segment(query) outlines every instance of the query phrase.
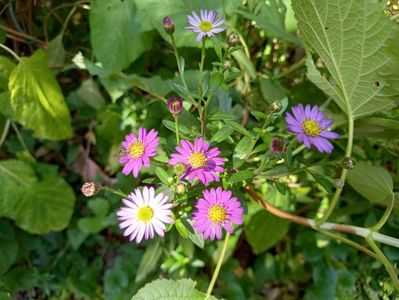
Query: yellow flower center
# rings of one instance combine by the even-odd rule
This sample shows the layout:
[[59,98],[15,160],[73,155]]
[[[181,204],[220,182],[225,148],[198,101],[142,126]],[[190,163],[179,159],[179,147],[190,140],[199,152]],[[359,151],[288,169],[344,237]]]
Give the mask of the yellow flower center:
[[141,141],[138,140],[134,142],[130,145],[129,152],[129,154],[132,159],[136,159],[142,156],[144,152],[145,148],[145,144]]
[[219,224],[224,222],[225,221],[227,216],[225,208],[222,206],[217,204],[215,205],[214,205],[209,209],[208,214],[209,219],[214,223],[218,223]]
[[318,124],[316,121],[309,119],[305,119],[302,123],[302,127],[306,135],[310,136],[315,137],[320,135],[320,129]]
[[153,218],[154,214],[153,209],[147,205],[144,205],[138,209],[137,219],[140,221],[145,222],[145,223],[150,221]]
[[190,163],[191,167],[195,169],[205,167],[205,166],[207,162],[206,156],[201,152],[199,151],[194,151],[196,152],[192,152],[192,153],[188,159],[189,163]]
[[206,32],[207,32],[211,31],[213,27],[212,23],[211,23],[207,21],[201,21],[199,25],[198,26],[200,30],[201,28],[201,31]]

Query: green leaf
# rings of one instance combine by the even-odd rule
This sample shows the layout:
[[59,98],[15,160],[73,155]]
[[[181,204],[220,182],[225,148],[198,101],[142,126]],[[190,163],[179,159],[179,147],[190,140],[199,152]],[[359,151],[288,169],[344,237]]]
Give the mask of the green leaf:
[[181,219],[176,219],[174,224],[177,230],[182,237],[187,239],[188,237],[189,239],[189,231],[185,226]]
[[356,138],[367,138],[369,137],[381,139],[390,139],[397,138],[399,130],[399,120],[392,119],[380,117],[368,117],[370,118],[365,118],[355,122],[355,126]]
[[86,103],[88,105],[93,108],[98,110],[99,109],[105,104],[105,100],[100,91],[97,85],[93,80],[94,79],[90,78],[81,83],[81,86],[78,88],[76,92],[80,99]]
[[251,138],[244,136],[239,142],[236,147],[234,151],[234,156],[240,159],[242,159],[251,152],[252,149]]
[[[114,70],[122,70],[135,60],[152,45],[152,36],[154,35],[149,32],[142,32],[142,25],[137,17],[137,8],[135,2],[131,1],[112,0],[106,1],[92,0],[89,17],[90,25],[90,37],[92,46],[95,54],[105,67]],[[162,24],[162,18],[158,21]]]
[[240,124],[234,121],[230,120],[226,120],[226,124],[228,125],[238,132],[248,137],[248,138],[252,138],[252,134],[247,130]]
[[328,72],[328,76],[322,74],[317,70],[310,54],[307,60],[308,76],[314,83],[334,100],[344,112],[353,118],[357,118],[380,111],[386,110],[394,106],[394,99],[399,96],[399,91],[393,89],[384,78],[390,75],[395,77],[398,71],[391,67],[395,64],[392,58],[387,55],[389,44],[397,35],[395,26],[384,13],[380,4],[375,1],[363,0],[333,0],[329,1],[307,0],[296,0],[292,3],[298,23],[299,29],[309,51],[316,51]]
[[263,96],[266,101],[270,104],[274,101],[277,101],[282,99],[286,97],[286,92],[280,83],[271,79],[266,79],[262,77],[259,77],[259,82],[261,91]]
[[[174,299],[197,300],[204,300],[205,294],[195,289],[196,282],[190,279],[170,280],[162,279],[160,280],[156,280],[152,282],[147,284],[139,290],[137,294],[130,299],[133,300],[167,300]],[[209,299],[215,300],[216,298],[211,296]]]
[[62,35],[59,35],[49,42],[47,50],[48,60],[49,67],[50,66],[56,65],[60,65],[64,64],[65,58],[65,51],[62,40]]
[[210,91],[214,91],[218,89],[222,84],[224,80],[224,77],[222,73],[218,72],[215,72],[210,76],[209,81],[209,85]]
[[4,274],[16,260],[18,253],[18,244],[15,238],[15,232],[13,227],[6,222],[0,220],[0,276]]
[[45,138],[51,140],[58,140],[68,138],[72,136],[71,120],[69,111],[60,88],[56,80],[47,66],[47,57],[44,51],[38,49],[31,57],[25,58],[21,58],[21,62],[13,71],[10,76],[9,87],[11,94],[11,106],[13,110],[13,117],[24,126],[34,131],[34,136],[40,138]]
[[380,167],[372,166],[364,162],[359,162],[355,168],[355,169],[349,171],[347,176],[347,180],[353,189],[361,195],[372,203],[385,203],[389,198],[393,192],[393,181],[388,171]]
[[266,211],[262,210],[255,213],[250,219],[247,223],[244,228],[247,240],[256,254],[258,254],[267,250],[275,245],[287,234],[289,227],[290,223],[287,221],[277,217]]
[[168,186],[170,185],[169,180],[169,176],[165,170],[160,167],[157,167],[155,170],[155,172],[157,176],[162,182]]
[[228,180],[228,183],[232,184],[246,180],[253,178],[254,176],[253,172],[248,170],[244,170],[233,174]]
[[212,142],[219,143],[230,137],[230,136],[234,131],[235,130],[231,127],[226,125],[227,126],[224,126],[217,131],[213,135],[211,139]]
[[8,84],[10,75],[12,71],[16,66],[11,60],[6,57],[2,56],[0,56],[0,92],[7,91],[8,89]]
[[142,258],[136,274],[135,282],[139,282],[143,281],[146,277],[155,267],[162,254],[162,248],[160,244],[160,240],[156,239],[151,242],[147,247]]
[[308,170],[308,173],[313,177],[315,181],[321,185],[327,192],[331,193],[334,187],[334,184],[330,178],[324,175],[314,171]]
[[99,197],[95,198],[89,199],[88,206],[95,215],[105,217],[109,211],[110,205],[108,200],[103,198],[97,198]]
[[265,33],[272,36],[280,37],[297,44],[301,44],[300,43],[299,39],[292,35],[288,33],[285,29],[285,20],[286,8],[283,0],[272,0],[268,1],[260,1],[256,7],[254,14],[252,14],[243,10],[237,10],[237,12],[246,18],[255,21],[257,25],[267,32]]

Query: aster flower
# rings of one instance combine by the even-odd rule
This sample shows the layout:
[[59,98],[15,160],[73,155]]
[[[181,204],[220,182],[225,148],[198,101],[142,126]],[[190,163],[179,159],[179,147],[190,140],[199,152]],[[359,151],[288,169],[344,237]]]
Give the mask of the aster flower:
[[216,173],[217,172],[224,172],[224,159],[219,157],[220,152],[217,147],[209,149],[209,142],[204,142],[202,138],[196,138],[193,144],[185,140],[181,140],[181,146],[177,146],[175,150],[179,153],[172,154],[169,163],[170,165],[183,164],[186,166],[186,170],[182,177],[183,180],[187,175],[190,180],[192,180],[197,177],[204,185],[214,181],[220,181],[220,179]]
[[145,186],[142,192],[138,188],[128,196],[128,199],[121,199],[125,205],[117,213],[118,219],[122,222],[118,225],[121,229],[125,228],[123,235],[128,236],[130,241],[134,240],[139,244],[143,239],[153,239],[156,234],[163,237],[166,230],[165,224],[169,224],[173,223],[173,219],[171,217],[172,212],[171,209],[173,205],[168,201],[168,197],[162,193],[155,195],[155,191],[153,187],[149,188]]
[[191,26],[185,28],[199,34],[198,35],[195,40],[198,42],[207,36],[210,37],[227,29],[224,27],[218,27],[226,21],[222,18],[217,18],[217,13],[213,10],[209,11],[201,8],[200,13],[201,19],[193,10],[191,15],[188,16],[187,19]]
[[139,172],[143,166],[148,167],[150,166],[150,158],[157,155],[156,148],[159,143],[159,139],[157,136],[158,132],[153,129],[149,132],[144,128],[139,128],[138,132],[138,136],[132,133],[125,136],[125,141],[121,142],[122,149],[119,163],[120,162],[124,167],[122,171],[125,175],[132,173],[134,177],[137,177]]
[[302,104],[292,108],[292,115],[288,112],[285,117],[287,124],[287,129],[289,132],[296,133],[298,142],[303,142],[308,149],[313,144],[319,152],[331,153],[334,147],[328,139],[334,139],[339,138],[339,134],[327,130],[332,124],[332,120],[324,118],[324,114],[319,109],[317,105],[314,106],[306,105],[305,109]]
[[214,238],[221,239],[222,237],[222,228],[233,234],[233,229],[232,224],[242,224],[242,220],[243,210],[237,198],[230,196],[232,195],[231,191],[223,191],[221,187],[216,188],[218,189],[211,188],[210,190],[204,190],[203,194],[203,198],[199,198],[195,206],[196,210],[193,214],[193,218],[194,222],[193,226],[198,233],[202,234],[204,239],[209,239],[214,240]]

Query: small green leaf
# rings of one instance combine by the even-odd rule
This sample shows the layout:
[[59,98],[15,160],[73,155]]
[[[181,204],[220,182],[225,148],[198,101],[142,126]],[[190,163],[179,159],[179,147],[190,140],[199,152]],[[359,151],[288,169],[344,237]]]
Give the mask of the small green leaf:
[[247,130],[240,124],[234,121],[230,120],[226,120],[226,124],[228,125],[238,132],[248,137],[248,138],[252,138],[252,134]]
[[240,159],[242,159],[248,155],[251,152],[252,148],[251,138],[244,136],[239,142],[236,147],[234,151],[234,156]]
[[[137,292],[137,294],[130,299],[133,300],[167,300],[174,299],[197,300],[204,300],[205,294],[195,289],[196,283],[190,279],[170,280],[162,279],[160,280],[156,280],[152,282],[147,284]],[[212,296],[208,299],[215,300],[215,297]]]
[[393,181],[388,171],[380,167],[372,166],[364,162],[359,162],[355,168],[355,169],[349,171],[347,178],[348,182],[354,190],[372,203],[385,203],[393,193]]
[[328,193],[332,192],[334,185],[333,181],[328,177],[322,174],[309,170],[308,169],[308,173],[313,177],[315,181],[321,185]]
[[212,136],[211,141],[217,143],[219,143],[230,137],[230,136],[234,131],[234,129],[229,126],[226,125],[221,128]]
[[47,50],[48,60],[49,67],[50,66],[55,66],[64,64],[65,58],[65,51],[62,40],[62,35],[59,35],[49,42]]
[[247,223],[244,228],[245,233],[248,241],[255,253],[258,254],[267,250],[275,245],[287,234],[289,227],[290,223],[287,221],[277,217],[266,211],[262,210],[257,212],[251,217]]
[[215,72],[210,76],[209,83],[209,87],[210,91],[214,91],[216,90],[222,85],[224,78],[223,74],[219,72]]
[[228,180],[229,183],[232,184],[253,178],[254,177],[254,173],[251,171],[247,170],[243,170],[233,174]]
[[164,184],[168,186],[170,185],[169,180],[169,176],[165,170],[160,167],[157,167],[155,170],[155,172],[157,176]]
[[42,50],[37,50],[31,57],[21,58],[21,62],[12,72],[10,76],[9,87],[11,94],[11,105],[13,112],[12,117],[26,127],[34,131],[34,136],[40,138],[45,138],[51,140],[58,140],[68,138],[72,136],[72,131],[70,114],[59,85],[51,72],[47,66],[47,58],[46,53]]
[[162,254],[162,248],[160,244],[160,241],[161,240],[157,239],[152,241],[151,242],[147,247],[142,258],[136,274],[135,282],[139,282],[143,281],[146,277],[155,267]]
[[94,79],[90,78],[81,83],[81,86],[78,88],[76,92],[80,99],[88,105],[93,108],[97,110],[101,108],[105,103],[105,100],[102,95],[97,85],[93,80]]
[[177,230],[182,237],[187,239],[188,237],[189,239],[189,230],[188,230],[180,219],[176,219],[174,224]]

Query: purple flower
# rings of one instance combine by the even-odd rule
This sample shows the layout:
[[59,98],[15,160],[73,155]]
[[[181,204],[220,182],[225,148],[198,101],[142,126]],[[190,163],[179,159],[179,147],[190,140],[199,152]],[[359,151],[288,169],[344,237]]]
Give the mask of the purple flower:
[[164,29],[168,34],[173,34],[175,30],[175,27],[172,19],[168,16],[167,16],[163,19],[163,23]]
[[138,138],[134,133],[129,134],[125,137],[125,141],[121,142],[122,150],[120,159],[120,163],[125,166],[122,171],[125,175],[132,173],[134,177],[137,177],[139,172],[143,166],[148,167],[150,166],[150,157],[156,156],[157,152],[156,151],[157,146],[159,143],[159,139],[157,136],[158,132],[153,129],[147,133],[147,130],[144,128],[139,128],[138,133]]
[[182,98],[177,97],[173,97],[169,99],[168,100],[167,102],[169,110],[172,114],[172,115],[176,117],[177,116],[182,112],[183,106],[183,102]]
[[242,220],[243,210],[237,198],[230,196],[232,195],[231,191],[223,191],[221,187],[216,188],[218,189],[211,188],[210,190],[204,190],[203,194],[203,198],[199,198],[195,206],[196,210],[193,214],[193,218],[194,222],[193,226],[198,233],[202,234],[204,239],[209,239],[214,240],[215,235],[217,239],[222,239],[222,228],[231,233],[233,233],[232,223],[237,224],[242,224]]
[[331,153],[334,147],[328,139],[334,139],[339,138],[339,134],[327,130],[332,124],[332,120],[324,118],[323,112],[319,111],[318,106],[312,106],[308,105],[304,108],[301,103],[297,106],[292,108],[293,115],[287,113],[285,118],[287,123],[287,129],[289,132],[296,133],[298,142],[303,142],[307,148],[310,148],[312,143],[319,152]]
[[192,15],[188,15],[187,19],[191,26],[185,28],[199,34],[196,38],[197,42],[201,40],[206,36],[210,37],[227,29],[224,27],[217,27],[224,23],[225,19],[221,18],[217,18],[217,14],[214,10],[210,10],[210,11],[201,8],[200,13],[201,18],[192,10]]
[[221,181],[216,172],[224,172],[224,159],[219,157],[220,152],[217,147],[209,149],[209,142],[204,142],[202,138],[196,138],[193,144],[185,140],[181,140],[181,146],[177,146],[175,150],[179,153],[172,154],[168,164],[175,165],[180,163],[186,165],[187,168],[185,173],[183,174],[182,179],[188,176],[189,179],[193,181],[196,176],[205,186],[210,182],[217,181]]
[[149,188],[145,186],[142,192],[138,188],[128,196],[128,199],[121,199],[126,206],[122,207],[116,214],[121,222],[119,226],[121,228],[126,228],[124,232],[124,236],[130,236],[130,241],[134,240],[139,244],[143,239],[154,239],[155,233],[163,237],[166,230],[165,224],[174,222],[171,217],[173,204],[169,203],[167,196],[161,193],[155,195],[155,191],[153,187]]

